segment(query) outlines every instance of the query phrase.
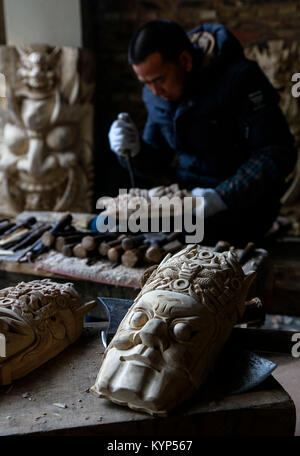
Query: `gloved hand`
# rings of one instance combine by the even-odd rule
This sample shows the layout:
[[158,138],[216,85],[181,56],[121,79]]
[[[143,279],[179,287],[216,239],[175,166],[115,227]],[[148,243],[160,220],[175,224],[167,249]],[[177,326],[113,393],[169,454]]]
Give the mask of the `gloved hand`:
[[204,218],[209,217],[214,215],[223,210],[227,210],[227,206],[215,190],[210,188],[203,188],[197,187],[192,190],[192,195],[200,197],[204,197]]
[[140,147],[140,140],[138,131],[136,126],[132,120],[128,113],[120,113],[117,120],[112,123],[108,136],[111,150],[122,157],[126,158],[128,156],[133,157],[139,153]]

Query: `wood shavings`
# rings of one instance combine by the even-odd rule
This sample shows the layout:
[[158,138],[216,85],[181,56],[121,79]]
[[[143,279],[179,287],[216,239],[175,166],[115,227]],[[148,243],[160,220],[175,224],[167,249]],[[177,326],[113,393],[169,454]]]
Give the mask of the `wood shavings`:
[[76,278],[82,278],[97,282],[130,287],[139,289],[141,286],[141,279],[146,267],[128,268],[120,264],[112,270],[111,265],[111,261],[103,259],[88,267],[85,263],[85,259],[70,257],[66,257],[60,253],[55,251],[51,251],[40,256],[36,260],[36,268],[46,271],[65,275]]
[[54,406],[65,409],[68,408],[68,405],[64,403],[53,403]]
[[30,392],[25,392],[22,396],[23,398],[27,398],[28,400],[32,400],[32,396]]

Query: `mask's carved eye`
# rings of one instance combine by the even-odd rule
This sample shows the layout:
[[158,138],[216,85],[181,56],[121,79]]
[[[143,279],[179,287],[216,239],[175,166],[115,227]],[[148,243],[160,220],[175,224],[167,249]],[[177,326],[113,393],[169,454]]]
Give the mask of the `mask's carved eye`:
[[127,330],[123,333],[116,335],[113,341],[113,346],[117,349],[121,350],[125,350],[131,348],[133,345],[133,343],[131,339],[130,338],[130,334]]
[[192,334],[192,330],[191,326],[187,324],[182,322],[179,322],[175,324],[173,328],[173,333],[176,339],[181,342],[185,342],[190,340]]
[[132,315],[130,322],[131,326],[136,329],[139,329],[145,325],[149,319],[147,314],[143,311],[139,310]]

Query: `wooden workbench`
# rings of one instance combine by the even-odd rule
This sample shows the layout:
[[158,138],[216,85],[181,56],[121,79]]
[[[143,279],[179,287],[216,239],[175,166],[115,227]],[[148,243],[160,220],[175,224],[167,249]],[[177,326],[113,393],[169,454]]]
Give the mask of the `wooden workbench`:
[[[53,250],[38,259],[35,264],[20,264],[4,256],[0,256],[0,288],[13,285],[23,280],[27,281],[45,277],[51,277],[59,281],[69,280],[73,282],[83,298],[88,301],[96,296],[102,296],[129,299],[134,299],[138,292],[140,286],[139,281],[145,268],[134,268],[130,270],[121,266],[111,271],[108,262],[102,261],[91,267],[85,267],[85,260],[75,259],[74,264]],[[262,299],[268,313],[285,315],[300,316],[299,302],[300,294],[299,278],[300,274],[300,236],[286,236],[269,240],[265,239],[261,246],[269,253],[268,262],[264,259],[260,274],[260,280],[254,294]],[[52,223],[60,219],[63,213],[59,212],[37,211],[39,212],[25,211],[17,216],[16,221],[20,222],[34,215],[40,221],[45,221]],[[72,213],[74,226],[80,230],[87,230],[91,221],[95,218],[96,214],[84,214]],[[77,272],[81,270],[81,277]],[[115,279],[119,274],[119,278]]]
[[[54,250],[51,250],[38,257],[34,263],[19,263],[7,257],[0,257],[0,289],[8,286],[12,286],[21,281],[26,281],[35,280],[39,278],[49,277],[61,282],[72,281],[84,301],[92,300],[97,296],[110,297],[128,299],[134,299],[137,295],[141,286],[141,279],[145,270],[150,266],[148,265],[132,268],[128,268],[120,264],[116,267],[112,269],[112,264],[109,260],[101,259],[96,263],[91,266],[86,266],[86,260],[73,257],[69,258]],[[263,300],[267,291],[268,293],[270,267],[268,253],[262,249],[256,249],[251,258],[243,267],[246,272],[253,270],[258,273],[249,291],[249,298],[258,297]],[[203,247],[210,250],[213,247]],[[240,249],[236,253],[241,254]]]
[[85,328],[81,337],[78,341],[59,355],[24,378],[15,381],[13,385],[0,387],[0,436],[80,435],[101,436],[173,436],[256,435],[293,435],[295,426],[295,409],[291,398],[276,380],[271,376],[257,388],[246,393],[224,397],[207,386],[166,418],[155,418],[143,413],[139,413],[97,397],[89,391],[95,380],[100,366],[103,349],[100,340],[100,327],[95,328],[91,325]]

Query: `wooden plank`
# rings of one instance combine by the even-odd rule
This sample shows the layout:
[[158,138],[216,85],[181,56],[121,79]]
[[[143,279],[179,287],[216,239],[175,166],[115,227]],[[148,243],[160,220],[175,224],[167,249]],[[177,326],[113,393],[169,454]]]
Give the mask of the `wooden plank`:
[[[100,343],[99,326],[94,327],[90,325],[75,344],[26,377],[15,382],[12,387],[1,387],[0,436],[31,435],[29,436],[53,435],[142,436],[165,436],[252,435],[293,435],[295,426],[295,410],[293,402],[288,394],[272,376],[255,389],[243,394],[222,397],[208,385],[195,394],[192,398],[165,418],[155,418],[145,414],[136,412],[96,397],[88,391],[94,383],[100,366],[103,349]],[[57,403],[67,406],[62,409]]]

